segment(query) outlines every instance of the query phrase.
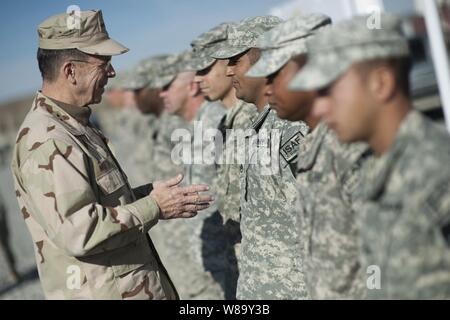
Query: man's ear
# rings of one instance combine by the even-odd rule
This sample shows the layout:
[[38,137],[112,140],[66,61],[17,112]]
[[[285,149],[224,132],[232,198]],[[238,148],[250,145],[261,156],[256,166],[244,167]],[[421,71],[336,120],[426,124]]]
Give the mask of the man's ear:
[[392,99],[395,94],[397,87],[396,78],[393,70],[386,65],[380,65],[371,70],[369,77],[369,89],[374,97],[381,102],[386,102]]
[[68,80],[71,84],[76,84],[75,69],[74,64],[70,62],[66,62],[61,66],[60,73],[62,72],[64,79]]
[[189,94],[191,97],[195,97],[201,93],[200,87],[198,82],[191,81],[189,85]]

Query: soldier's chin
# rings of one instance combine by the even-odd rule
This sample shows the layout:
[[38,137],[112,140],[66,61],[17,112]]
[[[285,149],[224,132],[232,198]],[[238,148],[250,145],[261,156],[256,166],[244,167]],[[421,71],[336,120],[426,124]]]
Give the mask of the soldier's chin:
[[103,91],[100,92],[95,94],[92,100],[91,104],[99,104],[102,100]]

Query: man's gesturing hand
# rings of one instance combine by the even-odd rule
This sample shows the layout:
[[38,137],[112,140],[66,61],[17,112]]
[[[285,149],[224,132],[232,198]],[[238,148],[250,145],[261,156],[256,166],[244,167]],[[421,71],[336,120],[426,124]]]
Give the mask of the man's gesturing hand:
[[212,196],[203,195],[199,195],[199,192],[209,191],[209,187],[206,185],[193,185],[185,187],[180,187],[179,185],[183,179],[183,175],[180,174],[176,177],[163,182],[155,182],[153,185],[153,191],[149,194],[157,203],[160,209],[160,219],[166,220],[180,218],[190,218],[196,216],[198,212],[209,207],[211,202],[214,200]]

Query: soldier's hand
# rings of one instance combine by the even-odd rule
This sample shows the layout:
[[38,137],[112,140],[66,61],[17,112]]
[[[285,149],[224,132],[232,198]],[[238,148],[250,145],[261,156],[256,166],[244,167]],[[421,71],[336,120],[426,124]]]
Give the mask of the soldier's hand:
[[212,201],[214,200],[212,196],[206,195],[200,195],[199,192],[209,191],[209,187],[206,185],[193,185],[185,187],[178,186],[183,179],[183,175],[180,175],[164,182],[155,182],[150,196],[154,198],[160,209],[160,219],[164,220],[180,218],[190,218],[196,216],[198,212],[209,207]]

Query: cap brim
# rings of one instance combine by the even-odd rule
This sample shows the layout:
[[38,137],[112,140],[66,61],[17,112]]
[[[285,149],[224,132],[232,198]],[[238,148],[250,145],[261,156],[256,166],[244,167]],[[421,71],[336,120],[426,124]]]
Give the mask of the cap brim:
[[282,53],[278,53],[273,50],[269,51],[263,51],[260,58],[255,65],[254,64],[246,74],[246,76],[251,77],[266,77],[276,72],[282,68],[289,60],[290,56]]
[[162,88],[168,85],[175,79],[176,75],[167,75],[165,76],[161,76],[157,77],[154,79],[150,80],[148,87],[154,89]]
[[233,47],[229,46],[225,46],[212,53],[210,57],[221,60],[228,59],[236,56],[250,49],[249,47],[245,46]]
[[129,51],[129,49],[124,46],[116,41],[112,39],[108,39],[100,42],[100,43],[83,47],[78,48],[78,50],[88,54],[103,56],[113,56],[123,54]]
[[313,91],[322,89],[327,87],[337,80],[341,76],[350,68],[353,62],[350,60],[343,59],[337,55],[328,54],[321,57],[311,57],[307,63],[293,79],[289,85],[289,90],[300,91]]
[[282,68],[291,58],[300,55],[305,54],[307,51],[306,45],[304,39],[300,39],[284,47],[267,49],[262,49],[261,57],[253,67],[249,71],[246,75],[250,77],[266,77],[276,72]]
[[126,82],[122,87],[123,89],[128,90],[137,90],[145,88],[148,84],[148,83],[149,82],[144,79],[135,79],[134,81]]
[[209,57],[204,57],[202,58],[193,58],[188,64],[186,68],[186,71],[201,71],[205,69],[206,69],[212,65],[213,65],[216,60],[216,59]]

